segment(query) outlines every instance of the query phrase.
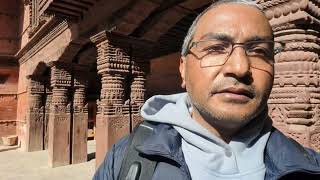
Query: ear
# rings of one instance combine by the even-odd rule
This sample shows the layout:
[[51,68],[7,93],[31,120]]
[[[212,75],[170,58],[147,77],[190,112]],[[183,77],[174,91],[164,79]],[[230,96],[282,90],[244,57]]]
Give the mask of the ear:
[[185,89],[186,87],[185,76],[185,72],[186,66],[185,68],[186,64],[186,57],[181,57],[180,59],[180,63],[179,67],[180,75],[182,80],[181,87]]

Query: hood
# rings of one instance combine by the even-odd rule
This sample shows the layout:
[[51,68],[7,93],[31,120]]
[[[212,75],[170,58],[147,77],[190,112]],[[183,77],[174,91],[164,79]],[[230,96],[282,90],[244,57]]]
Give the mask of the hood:
[[[142,107],[141,111],[141,115],[145,120],[150,121],[170,124],[182,135],[187,133],[191,133],[200,136],[205,139],[210,141],[226,149],[230,148],[229,145],[222,140],[218,138],[198,123],[191,117],[192,107],[190,100],[187,93],[178,93],[180,94],[164,95],[156,95],[148,99]],[[247,145],[248,145],[261,133],[266,133],[261,131],[266,125],[269,132],[271,128],[271,123],[264,123],[260,121],[255,123],[251,123],[246,131],[239,133],[235,138],[234,136],[233,141],[241,141]],[[202,150],[206,150],[207,144],[205,144]]]
[[270,134],[270,131],[272,126],[271,121],[266,121],[266,119],[261,119],[254,122],[250,122],[243,132],[238,133],[237,136],[233,137],[229,144],[225,142],[211,133],[205,128],[198,123],[191,117],[192,107],[190,100],[187,93],[179,93],[181,94],[165,95],[157,95],[152,97],[146,101],[141,110],[141,115],[146,120],[161,123],[165,123],[171,125],[178,131],[182,138],[182,148],[184,155],[192,176],[197,177],[210,178],[223,177],[223,178],[231,176],[231,178],[252,178],[259,179],[264,176],[265,168],[263,154],[266,143]]
[[[170,124],[182,135],[187,133],[187,134],[191,133],[213,141],[221,147],[225,147],[226,143],[222,140],[213,135],[206,129],[199,124],[191,117],[190,113],[192,112],[192,108],[189,97],[188,97],[187,93],[178,93],[180,94],[164,95],[157,95],[152,97],[146,101],[141,110],[141,114],[144,119],[150,121]],[[201,147],[201,144],[196,145]]]

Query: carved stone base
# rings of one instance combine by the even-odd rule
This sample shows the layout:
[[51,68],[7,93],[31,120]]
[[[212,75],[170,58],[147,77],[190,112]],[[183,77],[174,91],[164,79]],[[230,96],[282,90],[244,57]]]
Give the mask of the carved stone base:
[[130,132],[130,122],[129,115],[117,116],[104,116],[100,114],[97,115],[96,128],[96,137],[95,135],[96,141],[96,168],[100,165],[104,158],[106,154],[106,153],[112,146],[115,143],[122,137]]

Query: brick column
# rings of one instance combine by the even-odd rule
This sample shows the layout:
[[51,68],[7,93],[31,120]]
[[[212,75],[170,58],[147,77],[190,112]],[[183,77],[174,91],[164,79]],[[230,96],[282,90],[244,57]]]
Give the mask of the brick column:
[[319,24],[315,23],[319,18],[320,9],[313,5],[314,1],[305,0],[295,1],[292,0],[281,3],[277,3],[277,1],[271,1],[263,2],[262,4],[273,28],[275,36],[275,40],[280,41],[287,41],[285,50],[275,56],[276,63],[275,66],[275,77],[273,90],[269,100],[269,113],[274,122],[274,125],[288,136],[293,138],[303,145],[314,149],[320,152],[320,115],[319,106],[320,108],[319,69]]
[[43,140],[44,114],[44,105],[42,101],[42,97],[44,92],[44,87],[43,80],[39,77],[32,76],[28,76],[27,79],[29,80],[28,89],[28,104],[29,106],[27,110],[26,120],[27,124],[26,143],[26,151],[29,152],[43,150],[43,146],[44,138]]
[[70,140],[71,136],[70,131],[71,123],[70,104],[68,96],[68,90],[71,85],[71,71],[70,69],[71,65],[66,65],[58,62],[50,63],[51,69],[51,75],[52,97],[52,101],[49,118],[49,142],[48,146],[49,156],[49,164],[51,167],[55,167],[64,165],[68,165],[70,162]]
[[73,114],[72,145],[72,164],[80,163],[82,162],[86,162],[87,160],[87,142],[88,120],[88,108],[85,100],[86,96],[87,79],[86,75],[89,73],[85,71],[78,70],[78,68],[75,68],[74,75],[75,73],[74,84],[74,89],[75,87],[73,106],[74,107]]

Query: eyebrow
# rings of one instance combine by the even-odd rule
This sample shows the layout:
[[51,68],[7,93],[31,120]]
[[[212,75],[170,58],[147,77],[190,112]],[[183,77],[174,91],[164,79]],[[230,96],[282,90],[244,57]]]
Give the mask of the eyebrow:
[[222,33],[214,33],[211,32],[207,33],[201,36],[199,40],[201,41],[203,40],[218,39],[216,40],[228,41],[233,42],[233,38],[229,35]]
[[273,41],[273,37],[271,36],[254,36],[249,38],[245,41],[247,42],[254,41]]
[[[215,33],[209,32],[200,37],[199,41],[214,39],[225,41],[234,42],[234,38],[227,34],[223,33]],[[273,37],[271,36],[253,36],[249,38],[244,42],[257,41],[272,41],[273,39]]]

